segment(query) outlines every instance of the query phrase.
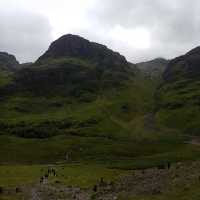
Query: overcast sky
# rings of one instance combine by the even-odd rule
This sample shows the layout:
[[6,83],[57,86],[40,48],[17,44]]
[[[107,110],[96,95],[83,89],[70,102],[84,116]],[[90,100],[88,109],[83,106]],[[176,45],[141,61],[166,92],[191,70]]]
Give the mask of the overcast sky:
[[80,35],[90,40],[104,44],[126,56],[126,58],[134,63],[151,59],[158,57],[172,58],[184,53],[194,47],[200,45],[200,0],[0,0],[0,51],[5,51],[14,54],[20,62],[28,62],[36,60],[48,47],[51,42],[64,34],[71,33]]

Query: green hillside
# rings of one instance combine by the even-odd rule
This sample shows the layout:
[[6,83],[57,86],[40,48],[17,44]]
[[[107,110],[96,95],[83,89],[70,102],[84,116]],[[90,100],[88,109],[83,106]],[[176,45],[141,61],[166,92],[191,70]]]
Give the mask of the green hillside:
[[199,48],[197,48],[180,57],[175,59],[170,62],[168,68],[164,74],[164,80],[158,92],[157,91],[158,97],[157,102],[159,111],[157,114],[157,119],[160,123],[172,128],[175,128],[179,130],[184,134],[198,136],[200,127],[199,121],[200,117],[199,111],[200,107],[199,100],[200,95],[199,90],[199,85],[200,81],[199,76],[200,71],[199,70],[200,59]]

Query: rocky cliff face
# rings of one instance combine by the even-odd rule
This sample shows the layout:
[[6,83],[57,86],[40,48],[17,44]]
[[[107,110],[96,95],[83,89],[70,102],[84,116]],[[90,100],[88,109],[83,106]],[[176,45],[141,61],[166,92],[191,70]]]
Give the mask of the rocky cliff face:
[[61,37],[57,40],[52,43],[46,53],[39,58],[37,62],[41,62],[46,60],[47,59],[52,58],[69,57],[67,58],[74,57],[83,59],[87,59],[96,63],[104,65],[126,65],[127,63],[125,57],[116,52],[113,51],[107,48],[106,46],[92,42],[83,38],[79,36],[69,34]]
[[10,71],[14,70],[17,65],[19,65],[19,63],[16,59],[15,56],[9,54],[5,52],[0,52],[0,70],[6,70]]

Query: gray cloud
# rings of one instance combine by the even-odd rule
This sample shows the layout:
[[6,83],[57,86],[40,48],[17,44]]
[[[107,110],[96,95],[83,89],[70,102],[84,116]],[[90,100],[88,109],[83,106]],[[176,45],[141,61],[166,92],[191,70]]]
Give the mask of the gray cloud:
[[[117,44],[123,53],[124,52],[130,60],[135,61],[150,59],[157,56],[167,57],[168,58],[177,56],[194,47],[200,44],[200,14],[199,16],[200,2],[197,0],[170,0],[166,1],[160,0],[125,0],[127,1],[119,0],[106,0],[105,4],[102,4],[102,1],[98,0],[97,3],[96,9],[91,10],[91,15],[98,25],[98,27],[104,26],[107,30],[112,29],[116,26],[119,25],[125,29],[135,29],[139,27],[143,27],[150,33],[151,45],[149,49],[138,49],[125,44]],[[114,43],[110,43],[111,47]]]
[[[52,27],[52,32],[56,33],[56,37],[70,32],[75,34],[79,34],[86,38],[97,42],[102,43],[126,56],[129,61],[136,62],[142,61],[158,57],[163,57],[170,58],[178,56],[195,47],[200,44],[200,17],[199,13],[200,7],[200,1],[198,0],[102,0],[72,0],[60,0],[59,3],[55,0],[43,0],[41,4],[39,0],[1,0],[5,4],[0,9],[0,51],[4,50],[15,54],[20,61],[30,61],[36,59],[45,50],[53,39],[51,36],[51,23]],[[148,33],[148,37],[137,33],[138,28],[144,30]],[[40,15],[30,11],[39,10]],[[116,33],[119,28],[121,32]],[[15,10],[11,10],[14,6]],[[144,45],[149,42],[149,45]]]
[[19,61],[24,62],[34,61],[37,57],[41,55],[42,52],[46,50],[49,44],[52,40],[51,33],[51,27],[49,22],[47,18],[42,15],[22,10],[6,10],[0,9],[0,47],[0,51],[5,51],[11,53],[15,55]]

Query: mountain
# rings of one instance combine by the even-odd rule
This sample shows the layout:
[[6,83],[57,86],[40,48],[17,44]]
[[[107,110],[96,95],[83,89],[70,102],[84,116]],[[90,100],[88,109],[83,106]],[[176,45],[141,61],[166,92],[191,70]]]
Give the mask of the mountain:
[[157,102],[159,106],[159,111],[157,115],[158,121],[162,122],[161,123],[171,127],[176,128],[187,134],[199,134],[200,128],[200,116],[199,112],[200,106],[200,94],[199,90],[200,80],[200,47],[197,47],[184,55],[176,58],[170,61],[163,75],[164,80],[158,92],[158,98]]
[[[0,72],[0,199],[125,199],[194,199],[199,200],[199,170],[200,163],[191,163],[191,160],[196,160],[200,158],[199,138],[191,141],[190,137],[185,138],[185,134],[199,134],[200,109],[199,74],[198,67],[200,55],[198,49],[185,55],[170,61],[161,81],[161,69],[167,61],[159,59],[142,64],[141,70],[135,65],[126,61],[125,57],[115,52],[103,45],[91,42],[79,36],[67,34],[51,44],[48,50],[34,63],[27,63],[18,65],[17,70]],[[145,73],[140,73],[144,69]]]
[[169,61],[163,58],[157,58],[155,59],[150,61],[139,63],[136,64],[136,65],[145,75],[150,77],[151,78],[158,78],[162,77],[162,75],[166,68]]
[[0,88],[1,97],[0,106],[0,123],[1,131],[24,137],[47,137],[63,133],[79,135],[99,135],[103,137],[127,137],[129,133],[128,122],[132,120],[132,115],[136,119],[138,115],[143,116],[146,111],[151,108],[154,88],[154,83],[137,75],[137,70],[126,61],[125,57],[107,48],[106,46],[89,41],[79,36],[73,35],[64,35],[50,45],[49,49],[33,64],[24,65],[15,72],[8,83]]
[[62,57],[66,57],[70,58],[73,57],[83,59],[87,59],[91,61],[92,62],[97,63],[103,65],[126,65],[128,64],[124,56],[120,55],[120,54],[109,49],[105,46],[97,43],[91,42],[79,36],[75,35],[68,34],[61,37],[57,40],[52,43],[49,48],[45,53],[45,54],[40,57],[37,62],[41,62],[47,59],[52,58],[54,59]]
[[19,65],[19,63],[16,59],[15,56],[9,54],[5,52],[0,52],[0,70],[5,70],[10,71],[14,70],[17,65]]
[[124,56],[107,48],[106,46],[89,41],[79,36],[69,34],[63,36],[52,43],[47,51],[33,64],[23,68],[17,71],[15,78],[11,86],[7,88],[6,93],[19,92],[27,92],[33,95],[52,96],[58,95],[79,97],[86,96],[95,96],[98,92],[111,87],[118,87],[125,81],[129,80],[133,76],[133,71],[130,67]]

